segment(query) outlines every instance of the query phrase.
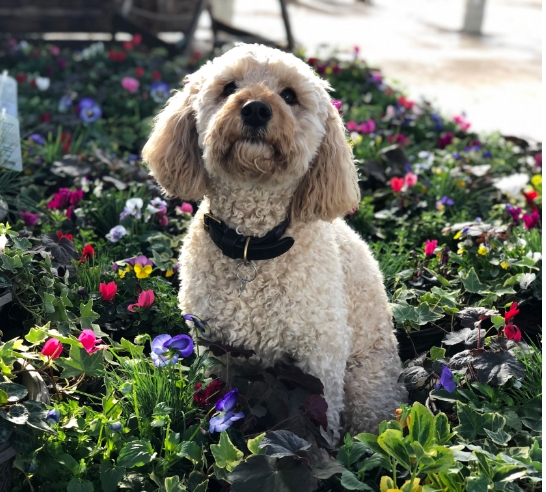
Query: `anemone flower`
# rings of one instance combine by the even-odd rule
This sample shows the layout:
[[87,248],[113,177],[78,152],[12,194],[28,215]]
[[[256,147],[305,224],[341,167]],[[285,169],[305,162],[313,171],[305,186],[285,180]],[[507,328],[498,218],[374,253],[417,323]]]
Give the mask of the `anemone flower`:
[[166,334],[162,334],[154,338],[151,344],[151,351],[150,355],[156,367],[164,366],[168,364],[176,364],[180,357],[184,358],[189,356],[193,353],[194,343],[192,339],[187,335],[179,335],[172,337]]
[[426,256],[432,256],[437,246],[438,242],[437,240],[426,240],[426,242],[424,250]]
[[60,341],[54,338],[51,338],[46,341],[41,351],[41,354],[52,359],[55,359],[59,357],[63,349],[63,347]]

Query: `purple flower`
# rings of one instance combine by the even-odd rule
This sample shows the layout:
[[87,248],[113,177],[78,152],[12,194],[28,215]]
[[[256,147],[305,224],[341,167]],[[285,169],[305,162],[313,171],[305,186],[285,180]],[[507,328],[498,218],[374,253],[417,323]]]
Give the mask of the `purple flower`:
[[159,81],[151,84],[150,89],[150,95],[153,100],[157,103],[165,102],[169,97],[169,93],[170,87],[164,82]]
[[483,157],[486,158],[491,158],[492,156],[492,154],[490,150],[486,150],[483,154]]
[[506,207],[506,211],[511,215],[513,220],[515,224],[519,224],[520,220],[520,216],[522,211],[521,206],[516,208],[511,205],[507,205]]
[[443,128],[443,123],[442,119],[439,115],[432,113],[431,116],[431,118],[434,122],[435,123],[434,130],[439,131],[441,131]]
[[101,108],[97,105],[93,99],[89,98],[83,98],[79,103],[80,110],[79,115],[81,120],[86,123],[91,123],[96,121],[102,116],[102,112]]
[[143,255],[139,255],[139,256],[128,258],[123,261],[134,267],[137,263],[143,267],[148,266],[154,266],[153,262]]
[[[203,336],[207,337],[207,338],[211,336],[211,331],[210,327],[207,322],[194,315],[190,314],[186,314],[183,316],[186,321],[192,321],[198,329],[201,330]],[[176,270],[179,268],[179,264],[175,265]]]
[[28,211],[20,211],[20,216],[23,221],[27,227],[28,227],[32,226],[36,224],[41,214],[40,213],[36,213],[34,214]]
[[453,375],[451,371],[448,367],[444,365],[441,374],[440,379],[435,388],[437,391],[442,387],[448,391],[449,393],[453,392],[456,388],[456,384],[454,380]]
[[410,162],[406,162],[405,165],[405,169],[406,173],[408,173],[412,172],[412,166]]
[[235,413],[233,410],[237,403],[239,394],[238,389],[234,389],[226,394],[226,395],[217,402],[215,407],[218,412],[211,418],[209,431],[210,433],[221,432],[230,427],[232,423],[240,419],[244,418],[244,412],[239,412]]
[[156,367],[164,366],[170,363],[175,364],[180,357],[188,357],[193,353],[194,345],[193,340],[187,335],[179,335],[172,337],[169,335],[165,334],[155,337],[151,344],[151,351],[150,355]]
[[334,107],[339,111],[340,111],[342,105],[342,101],[333,99],[332,98],[331,102]]
[[113,262],[111,265],[111,270],[113,271],[117,271],[119,267],[117,263]]
[[[73,100],[70,96],[65,95],[60,98],[58,105],[58,111],[62,113],[66,112],[71,108]],[[81,101],[80,103],[80,108],[81,106]]]
[[456,158],[454,159],[459,160],[461,157],[459,153],[456,152],[452,154],[453,158]]
[[450,206],[454,205],[454,201],[448,197],[444,195],[439,201],[444,205],[448,205]]
[[120,421],[112,423],[109,424],[112,431],[117,432],[121,430],[122,429],[122,425]]
[[243,412],[236,412],[231,411],[229,412],[222,412],[216,415],[211,418],[210,423],[209,432],[212,433],[217,432],[221,432],[228,429],[232,424],[232,423],[245,417]]
[[44,139],[38,134],[33,134],[28,137],[28,139],[31,141],[41,146],[43,146],[45,143]]
[[59,411],[60,410],[54,409],[49,410],[45,418],[46,423],[50,425],[58,423],[61,415]]

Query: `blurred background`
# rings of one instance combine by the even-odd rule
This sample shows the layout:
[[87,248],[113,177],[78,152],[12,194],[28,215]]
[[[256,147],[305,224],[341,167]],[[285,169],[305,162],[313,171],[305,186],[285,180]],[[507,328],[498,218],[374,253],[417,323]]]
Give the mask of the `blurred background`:
[[[474,131],[494,131],[542,141],[541,77],[542,71],[542,2],[537,0],[209,0],[52,0],[46,3],[35,0],[0,0],[0,31],[6,36],[43,37],[48,40],[93,41],[130,40],[130,32],[145,30],[160,42],[171,43],[177,50],[206,52],[214,47],[225,47],[235,41],[263,41],[305,51],[306,56],[323,56],[335,52],[341,57],[359,56],[382,71],[384,76],[415,99],[424,97],[447,115],[465,113]],[[47,34],[29,34],[43,31]]]

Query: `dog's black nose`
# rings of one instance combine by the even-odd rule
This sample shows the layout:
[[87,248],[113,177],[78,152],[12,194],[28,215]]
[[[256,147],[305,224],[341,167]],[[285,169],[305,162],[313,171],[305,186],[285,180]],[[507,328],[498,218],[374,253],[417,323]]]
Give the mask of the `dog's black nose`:
[[241,110],[241,116],[245,125],[255,127],[265,126],[272,117],[272,110],[269,104],[259,100],[256,100],[245,103]]

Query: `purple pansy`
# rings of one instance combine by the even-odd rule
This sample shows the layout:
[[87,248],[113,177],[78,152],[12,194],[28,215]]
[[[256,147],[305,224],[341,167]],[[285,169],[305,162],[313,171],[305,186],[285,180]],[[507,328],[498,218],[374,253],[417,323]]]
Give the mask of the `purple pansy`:
[[456,388],[456,383],[455,383],[452,371],[446,366],[444,364],[442,371],[439,382],[436,385],[435,389],[438,390],[442,387],[451,394]]
[[43,146],[45,143],[43,137],[38,134],[33,134],[28,137],[28,139],[31,141],[41,146]]
[[151,344],[151,351],[150,355],[156,367],[164,366],[170,363],[175,364],[180,357],[188,357],[193,353],[194,345],[193,340],[187,335],[178,335],[172,338],[170,335],[164,334],[154,338]]
[[54,409],[49,410],[45,418],[46,423],[50,425],[58,423],[61,415],[59,411],[60,410]]
[[444,195],[437,203],[441,203],[441,204],[450,206],[454,205],[454,201],[448,197]]
[[39,213],[32,213],[28,211],[20,211],[20,217],[23,221],[27,227],[28,227],[32,226],[36,224],[41,214]]
[[492,154],[490,150],[486,150],[483,154],[483,157],[486,158],[491,158],[492,156]]
[[139,256],[128,258],[124,260],[124,262],[134,267],[137,263],[143,267],[148,266],[152,266],[154,265],[152,261],[145,256],[143,255],[139,255]]
[[159,81],[151,84],[150,89],[150,95],[153,100],[157,103],[165,102],[169,97],[169,93],[170,89],[168,85],[164,82]]
[[511,205],[507,205],[506,207],[506,211],[511,215],[513,220],[515,224],[519,224],[522,210],[520,206],[516,208]]
[[211,417],[209,431],[210,433],[221,432],[227,429],[236,421],[244,418],[244,412],[234,412],[233,410],[237,402],[239,394],[238,389],[234,389],[226,394],[226,395],[217,402],[215,407],[218,413]]
[[110,423],[110,427],[112,431],[117,432],[121,430],[122,429],[122,425],[120,421],[116,422]]
[[431,116],[431,118],[434,122],[435,123],[434,130],[439,131],[441,131],[443,128],[443,123],[442,119],[439,115],[432,113]]
[[79,105],[80,110],[79,115],[81,120],[86,123],[91,123],[97,121],[102,115],[102,110],[96,103],[93,99],[89,98],[84,98],[80,100]]
[[[201,331],[203,336],[207,338],[211,336],[211,331],[210,327],[207,322],[192,314],[184,314],[184,318],[186,321],[190,321],[194,323],[197,328]],[[179,268],[178,263],[173,270]]]

